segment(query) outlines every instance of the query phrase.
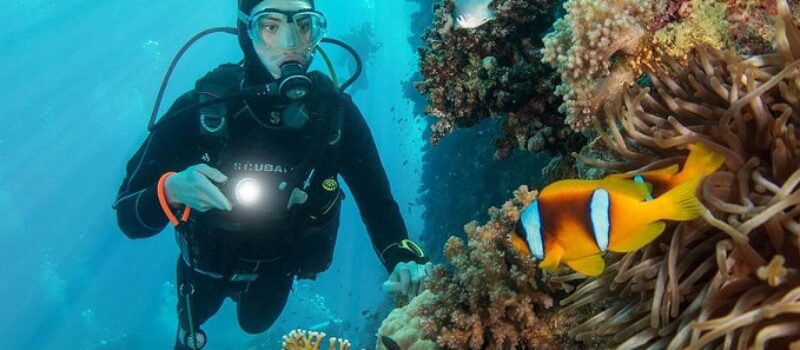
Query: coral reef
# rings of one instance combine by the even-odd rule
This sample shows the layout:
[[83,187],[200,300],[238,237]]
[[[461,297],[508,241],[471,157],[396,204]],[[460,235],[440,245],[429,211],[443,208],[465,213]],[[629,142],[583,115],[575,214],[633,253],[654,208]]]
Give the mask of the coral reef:
[[732,47],[729,35],[731,24],[726,17],[727,8],[725,4],[712,0],[692,0],[682,3],[680,10],[682,20],[671,23],[654,34],[653,44],[661,48],[672,57],[684,59],[697,45],[704,45],[719,49]]
[[423,219],[425,223],[421,243],[433,262],[443,262],[443,245],[450,236],[464,237],[463,224],[473,220],[485,221],[489,219],[487,212],[492,203],[501,203],[511,196],[514,187],[521,183],[533,184],[541,182],[539,174],[541,168],[546,164],[547,157],[519,152],[501,161],[493,161],[494,151],[487,146],[498,133],[499,120],[491,120],[474,127],[457,130],[434,146],[427,143],[423,149],[421,182],[418,201],[425,204]]
[[706,179],[700,194],[706,207],[704,219],[675,225],[642,250],[615,257],[603,277],[585,281],[571,296],[561,301],[564,311],[587,315],[581,324],[569,330],[574,339],[603,347],[633,348],[638,347],[679,349],[724,348],[800,348],[800,163],[800,32],[785,0],[778,0],[775,32],[776,52],[747,57],[701,45],[682,63],[666,55],[650,74],[653,89],[632,87],[606,103],[599,118],[594,120],[602,145],[620,157],[621,162],[603,161],[575,155],[587,164],[611,171],[651,169],[679,161],[685,153],[682,149],[689,143],[703,142],[727,156],[724,168]]
[[[473,29],[460,28],[454,24],[459,4],[454,0],[444,0],[442,4],[437,3],[433,27],[423,36],[428,47],[420,48],[422,80],[417,83],[418,90],[428,96],[429,104],[425,113],[438,119],[434,126],[431,140],[434,144],[457,127],[470,127],[490,117],[504,118],[510,113],[516,113],[507,119],[508,126],[503,128],[507,133],[502,139],[495,142],[498,147],[497,158],[504,158],[516,147],[525,150],[529,140],[548,124],[553,124],[553,128],[560,128],[562,124],[554,109],[558,102],[552,95],[555,84],[555,73],[542,63],[538,47],[538,38],[531,37],[530,33],[540,33],[551,23],[546,15],[557,1],[551,0],[497,0],[488,5],[493,19]],[[556,131],[540,138],[554,147],[561,141],[562,133]],[[528,127],[536,118],[542,120],[536,127]]]
[[611,1],[569,0],[564,5],[567,14],[555,23],[551,32],[544,39],[543,60],[558,70],[563,81],[556,91],[564,100],[559,110],[566,115],[566,122],[575,130],[586,130],[605,101],[613,98],[626,87],[634,84],[642,73],[649,72],[664,53],[674,59],[684,61],[691,50],[700,45],[723,49],[734,49],[740,54],[760,54],[768,51],[772,36],[774,1],[732,0],[727,1],[705,0],[615,0]]
[[432,350],[439,349],[434,342],[423,338],[420,323],[419,306],[429,302],[434,295],[429,291],[425,291],[413,299],[412,299],[408,305],[393,310],[383,322],[378,330],[377,337],[376,350],[393,350],[385,348],[381,341],[381,337],[388,337],[395,341],[403,350]]
[[727,6],[727,16],[731,23],[731,29],[730,34],[732,39],[737,43],[736,50],[739,54],[749,55],[761,53],[770,51],[774,36],[774,20],[777,13],[776,4],[776,0],[729,0]]
[[[454,270],[438,267],[430,287],[434,297],[420,306],[423,334],[445,348],[462,349],[532,347],[599,348],[800,348],[800,188],[800,60],[800,32],[794,23],[800,6],[789,7],[785,0],[749,1],[664,0],[650,8],[645,0],[623,10],[603,10],[613,18],[629,16],[620,22],[602,22],[585,11],[568,19],[581,18],[586,41],[644,32],[636,41],[614,41],[616,48],[594,44],[604,61],[568,59],[575,51],[573,24],[565,20],[555,25],[561,33],[550,37],[552,54],[561,75],[576,76],[565,69],[570,61],[581,77],[592,77],[580,102],[592,110],[569,122],[593,139],[574,157],[582,161],[574,166],[569,159],[558,157],[545,170],[547,182],[566,177],[598,178],[608,172],[641,171],[683,162],[686,144],[702,141],[726,155],[726,166],[705,180],[701,195],[707,210],[702,220],[671,225],[660,238],[638,252],[608,255],[608,267],[603,277],[585,280],[564,299],[558,297],[576,280],[568,275],[542,276],[528,260],[515,254],[501,238],[513,229],[512,221],[526,202],[519,193],[501,209],[493,209],[487,225],[466,225],[467,241],[451,237],[445,246],[444,255]],[[527,102],[505,110],[504,133],[509,135],[497,149],[519,147],[533,151],[548,150],[549,146],[540,147],[542,139],[561,130],[551,129],[548,134],[524,130],[537,121],[524,119],[509,125],[513,113],[536,103]],[[469,114],[449,118],[442,107],[438,124],[468,126]],[[574,0],[564,5],[571,14],[574,6],[619,6],[623,1],[589,2]],[[594,33],[590,23],[617,29]],[[443,97],[436,106],[455,107]],[[573,88],[565,78],[562,93]],[[494,21],[475,30],[488,30]],[[558,331],[573,326],[566,335]],[[538,296],[522,301],[531,292]],[[524,115],[536,115],[536,107]],[[548,301],[560,301],[550,309]]]
[[[311,332],[298,329],[291,332],[283,337],[282,350],[319,350],[326,335],[324,332]],[[328,350],[350,350],[351,346],[350,342],[345,339],[338,339],[332,336],[329,340],[329,345]]]
[[592,116],[608,96],[612,96],[636,78],[633,71],[625,64],[622,57],[615,62],[611,61],[612,56],[619,55],[635,56],[647,35],[647,24],[653,20],[653,6],[649,1],[630,0],[596,1],[592,0],[570,0],[563,5],[567,12],[563,18],[555,22],[553,31],[544,38],[543,61],[558,69],[561,74],[562,83],[555,92],[563,96],[564,103],[559,110],[567,116],[566,121],[574,130],[580,130],[589,125]]
[[451,237],[445,247],[445,256],[455,270],[451,271],[439,264],[429,282],[429,289],[433,296],[428,300],[424,300],[417,310],[421,316],[420,324],[424,337],[434,340],[439,346],[449,349],[502,349],[520,347],[540,349],[556,349],[570,342],[565,335],[568,319],[564,314],[551,311],[554,301],[553,297],[539,288],[534,280],[537,270],[534,260],[516,251],[511,245],[508,235],[513,229],[522,208],[532,202],[537,193],[522,186],[514,194],[514,199],[508,201],[500,208],[490,208],[491,219],[483,226],[473,221],[464,227],[468,238],[466,244],[461,238]]
[[[769,50],[774,31],[775,0],[612,0],[608,1],[568,0],[563,4],[566,14],[552,24],[551,31],[541,40],[537,34],[550,25],[553,6],[561,2],[550,0],[523,1],[519,0],[445,0],[436,6],[433,27],[423,36],[427,47],[420,49],[422,81],[417,82],[417,89],[428,96],[429,102],[426,113],[436,118],[431,139],[434,144],[457,127],[467,128],[492,117],[501,119],[503,136],[492,141],[496,147],[495,159],[503,159],[516,150],[535,152],[545,151],[556,156],[574,151],[573,145],[586,143],[585,138],[576,137],[572,131],[586,131],[606,100],[613,98],[627,87],[635,84],[642,74],[651,72],[664,54],[683,62],[698,44],[719,49],[734,49],[740,54],[761,54]],[[465,16],[473,13],[480,24],[459,27],[456,17],[466,22]],[[460,3],[472,10],[461,15]],[[800,10],[795,9],[795,18],[800,18]]]

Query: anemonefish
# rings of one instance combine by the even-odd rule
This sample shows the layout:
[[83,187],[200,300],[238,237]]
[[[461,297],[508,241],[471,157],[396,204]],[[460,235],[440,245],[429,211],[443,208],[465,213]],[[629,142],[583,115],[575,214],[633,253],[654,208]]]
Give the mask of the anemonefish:
[[659,196],[682,183],[696,176],[706,177],[715,171],[724,163],[725,159],[721,154],[712,151],[704,143],[696,143],[688,146],[690,153],[685,162],[684,166],[680,171],[677,164],[667,167],[655,170],[639,173],[625,173],[608,175],[610,178],[627,179],[631,179],[638,182],[643,182],[651,186],[651,198]]
[[665,220],[684,221],[695,219],[701,215],[701,205],[696,196],[697,189],[704,177],[719,168],[725,160],[721,155],[711,152],[706,146],[694,144],[681,172],[674,166],[641,174],[638,180],[627,179],[632,175],[612,175],[599,180],[565,180],[554,182],[541,190],[536,200],[523,210],[511,238],[514,247],[540,260],[539,267],[553,272],[562,262],[583,275],[598,276],[606,268],[602,256],[603,252],[631,252],[641,248],[652,241],[662,233],[666,226]]

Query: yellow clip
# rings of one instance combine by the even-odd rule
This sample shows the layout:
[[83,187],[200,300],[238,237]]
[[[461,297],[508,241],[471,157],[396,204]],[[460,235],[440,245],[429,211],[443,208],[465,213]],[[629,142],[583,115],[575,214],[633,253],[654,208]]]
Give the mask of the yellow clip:
[[404,239],[400,242],[399,246],[402,248],[410,251],[417,256],[421,258],[424,257],[424,253],[420,247],[415,243],[409,239]]
[[335,191],[338,187],[338,183],[335,179],[331,178],[327,179],[325,179],[322,184],[323,189],[330,192]]

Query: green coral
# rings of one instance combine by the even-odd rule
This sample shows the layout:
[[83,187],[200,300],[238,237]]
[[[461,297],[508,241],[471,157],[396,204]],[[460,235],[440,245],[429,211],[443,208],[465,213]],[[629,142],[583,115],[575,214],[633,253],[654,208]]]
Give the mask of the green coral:
[[672,23],[655,33],[655,42],[667,53],[673,57],[686,57],[697,45],[705,45],[719,49],[731,47],[730,34],[731,24],[726,17],[726,4],[717,2],[713,0],[691,0],[692,14],[689,19],[685,21]]

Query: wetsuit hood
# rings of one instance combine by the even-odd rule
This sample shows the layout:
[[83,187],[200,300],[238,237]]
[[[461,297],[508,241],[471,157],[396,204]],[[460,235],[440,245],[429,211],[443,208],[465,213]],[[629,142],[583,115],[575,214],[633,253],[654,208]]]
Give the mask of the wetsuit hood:
[[[254,84],[263,84],[271,82],[275,80],[262,63],[256,52],[251,39],[248,34],[246,24],[237,19],[238,36],[238,40],[241,48],[244,54],[245,82],[249,85]],[[238,6],[239,10],[246,14],[250,14],[253,8],[265,0],[238,0]],[[314,0],[306,0],[314,8]]]

